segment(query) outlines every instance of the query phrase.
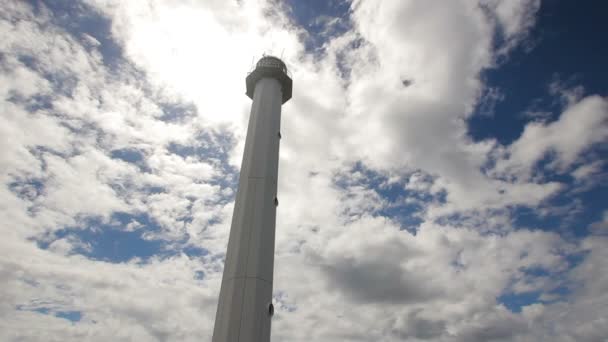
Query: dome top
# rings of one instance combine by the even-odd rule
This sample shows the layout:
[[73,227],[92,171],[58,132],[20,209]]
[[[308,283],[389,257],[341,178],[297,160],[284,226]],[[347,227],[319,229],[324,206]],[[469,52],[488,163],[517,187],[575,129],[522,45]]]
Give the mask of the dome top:
[[287,72],[287,68],[285,63],[280,59],[279,58],[274,56],[269,55],[263,57],[257,62],[256,67],[264,67],[277,68],[286,73]]

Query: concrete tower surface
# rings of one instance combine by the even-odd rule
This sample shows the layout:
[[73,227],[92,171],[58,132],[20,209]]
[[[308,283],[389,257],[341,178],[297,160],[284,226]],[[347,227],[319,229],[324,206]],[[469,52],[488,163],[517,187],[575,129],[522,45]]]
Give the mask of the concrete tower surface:
[[286,64],[278,58],[266,55],[258,61],[255,69],[246,77],[246,94],[253,99],[238,187],[232,221],[219,299],[212,342],[270,342],[270,323],[274,310],[272,303],[272,292],[277,196],[277,183],[280,130],[281,105],[291,98],[292,90],[292,81],[287,72]]

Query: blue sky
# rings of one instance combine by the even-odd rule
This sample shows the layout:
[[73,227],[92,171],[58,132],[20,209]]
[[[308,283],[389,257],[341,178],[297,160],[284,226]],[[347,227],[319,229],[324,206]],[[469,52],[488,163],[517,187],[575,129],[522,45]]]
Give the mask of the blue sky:
[[599,341],[606,337],[608,217],[608,101],[605,5],[594,1],[347,1],[285,1],[247,0],[232,2],[147,1],[11,1],[1,4],[0,78],[2,215],[0,278],[0,339],[9,341],[70,340],[169,341],[210,340],[251,100],[244,96],[244,79],[253,61],[264,53],[282,56],[294,78],[294,96],[283,108],[274,287],[275,314],[272,330],[273,341]]
[[490,70],[484,74],[490,86],[500,87],[506,98],[495,105],[492,116],[477,115],[469,124],[470,135],[475,139],[494,137],[505,144],[514,141],[521,133],[525,124],[529,120],[524,116],[514,117],[513,113],[523,113],[530,110],[551,112],[549,119],[556,120],[560,109],[559,103],[546,93],[548,85],[557,81],[568,87],[584,86],[584,94],[594,94],[605,95],[608,90],[605,81],[607,71],[602,67],[605,57],[608,52],[602,41],[600,32],[606,32],[606,24],[600,19],[600,15],[605,9],[605,5],[587,1],[577,3],[552,1],[542,3],[536,24],[529,35],[533,37],[527,45],[521,46],[510,54],[509,58],[499,68]]

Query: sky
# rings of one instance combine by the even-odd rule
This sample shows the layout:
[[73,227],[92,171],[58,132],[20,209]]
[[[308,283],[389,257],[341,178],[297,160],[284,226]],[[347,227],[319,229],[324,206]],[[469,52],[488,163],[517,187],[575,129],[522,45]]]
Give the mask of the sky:
[[0,286],[0,341],[210,341],[251,102],[245,94],[245,77],[262,54],[274,54],[285,60],[294,80],[293,98],[282,107],[273,303],[272,341],[515,341],[608,342],[608,80],[607,4],[599,1],[515,0],[354,0],[310,1],[282,0],[144,0],[140,1],[94,0],[23,1],[0,1]]

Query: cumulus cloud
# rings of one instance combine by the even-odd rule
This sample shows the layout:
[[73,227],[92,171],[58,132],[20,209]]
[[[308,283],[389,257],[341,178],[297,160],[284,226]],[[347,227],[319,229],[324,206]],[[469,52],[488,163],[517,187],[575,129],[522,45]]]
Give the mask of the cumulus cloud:
[[[82,18],[95,17],[98,33],[63,25],[52,7],[15,2],[3,3],[0,24],[0,96],[2,232],[7,236],[0,243],[0,337],[4,340],[209,340],[211,333],[250,101],[243,95],[244,80],[253,56],[282,51],[294,79],[294,98],[283,107],[276,248],[274,341],[490,341],[595,341],[605,334],[606,279],[600,273],[606,242],[601,232],[605,219],[592,225],[593,238],[571,239],[551,232],[518,226],[511,215],[515,206],[537,211],[570,186],[545,176],[548,171],[569,174],[578,180],[601,172],[602,165],[586,156],[589,149],[607,140],[607,99],[595,95],[570,97],[555,122],[528,122],[519,138],[505,146],[494,140],[471,141],[465,121],[490,90],[479,76],[526,39],[537,15],[539,1],[352,1],[348,24],[335,31],[336,18],[318,17],[318,25],[325,25],[325,43],[315,53],[306,50],[304,29],[294,23],[284,6],[274,1],[159,1],[135,2],[87,0],[70,9]],[[93,257],[96,241],[78,238],[77,231],[140,233],[142,242],[158,241],[163,247],[151,256],[119,261]],[[539,299],[515,310],[501,297],[528,295]]]
[[527,125],[519,139],[510,146],[507,152],[509,156],[505,161],[500,161],[497,169],[511,169],[513,173],[522,173],[522,177],[530,177],[530,172],[539,161],[549,153],[551,160],[548,167],[563,172],[575,163],[584,150],[598,143],[605,142],[608,137],[608,100],[599,96],[589,96],[567,107],[557,121],[546,124],[534,122]]

